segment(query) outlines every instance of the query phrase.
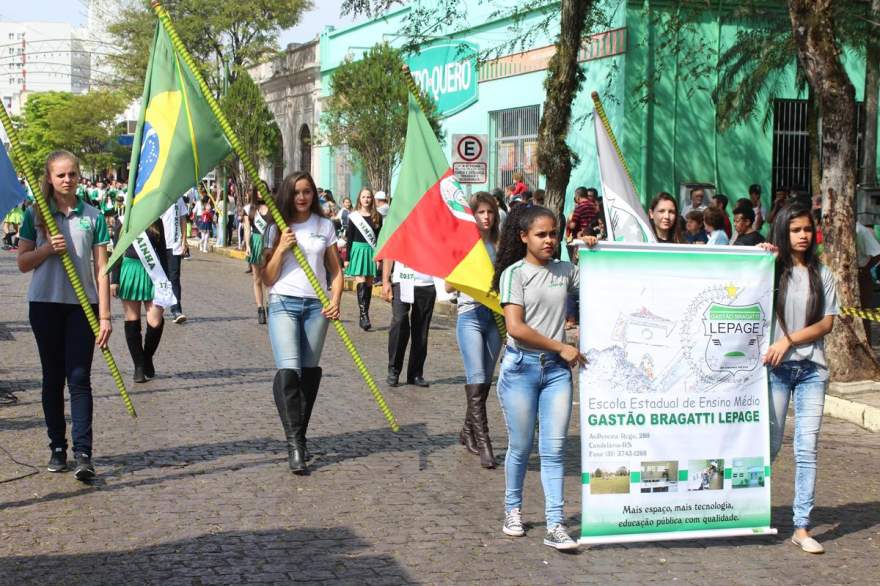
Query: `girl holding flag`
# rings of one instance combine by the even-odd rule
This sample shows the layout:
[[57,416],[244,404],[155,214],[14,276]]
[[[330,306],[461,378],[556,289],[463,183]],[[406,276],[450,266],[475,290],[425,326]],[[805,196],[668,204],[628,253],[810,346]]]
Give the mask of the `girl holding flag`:
[[[93,401],[90,374],[95,345],[106,347],[112,330],[110,312],[110,286],[105,271],[107,260],[106,246],[110,240],[103,216],[98,210],[77,199],[76,192],[80,177],[79,161],[71,152],[55,150],[47,159],[40,187],[61,233],[50,238],[44,220],[35,206],[25,213],[21,227],[18,266],[22,272],[34,272],[27,294],[29,304],[29,319],[37,344],[42,367],[42,404],[50,442],[51,457],[48,466],[50,473],[67,471],[67,445],[64,409],[64,387],[66,382],[70,395],[73,448],[75,460],[75,477],[82,482],[94,478],[95,470],[91,462]],[[85,292],[99,319],[99,336],[95,337],[65,272],[59,254],[68,253],[84,286]]]
[[[501,345],[500,335],[491,310],[464,293],[460,293],[457,302],[458,315],[456,325],[456,335],[466,374],[466,412],[464,425],[459,435],[460,442],[469,451],[480,456],[481,465],[485,468],[495,468],[496,464],[489,435],[486,403]],[[483,242],[493,262],[499,238],[499,211],[497,202],[489,193],[481,191],[474,194],[469,203],[474,215]],[[446,287],[449,293],[454,290],[448,283]]]
[[[110,294],[121,299],[123,307],[125,336],[134,367],[134,383],[143,383],[155,377],[153,358],[158,348],[164,328],[164,308],[173,306],[176,302],[167,275],[167,260],[163,221],[160,217],[128,247],[121,260],[112,268]],[[142,338],[141,305],[146,315],[146,331]],[[114,243],[118,241],[118,232],[122,225],[118,223],[113,238]]]
[[355,278],[360,318],[360,327],[367,332],[371,329],[369,311],[374,280],[377,275],[375,258],[374,257],[378,234],[382,224],[382,217],[377,210],[373,192],[367,188],[363,188],[359,194],[354,211],[349,214],[346,232],[346,240],[348,244],[348,255],[349,261],[344,275]]
[[[518,206],[508,217],[503,230],[495,262],[493,289],[499,292],[508,334],[507,347],[502,361],[497,390],[508,431],[509,441],[505,464],[506,487],[504,533],[511,536],[525,535],[521,514],[523,485],[537,421],[539,430],[539,450],[547,529],[543,544],[561,550],[578,548],[578,544],[569,536],[563,522],[564,445],[568,429],[572,405],[572,368],[584,364],[584,358],[577,348],[565,341],[566,298],[578,290],[579,274],[577,265],[553,259],[559,242],[556,216],[549,210],[539,206]],[[596,244],[595,237],[582,238],[589,247]]]
[[[289,467],[294,474],[308,474],[306,462],[310,456],[307,450],[306,433],[322,376],[322,370],[319,364],[329,320],[339,319],[343,280],[336,243],[336,233],[332,222],[324,216],[314,181],[306,171],[286,177],[274,199],[289,228],[280,233],[276,224],[269,225],[266,237],[266,263],[262,272],[264,284],[269,287],[268,330],[277,370],[273,386],[274,399],[286,435]],[[330,281],[329,304],[325,309],[290,249],[295,245],[299,246],[310,265],[321,287]]]

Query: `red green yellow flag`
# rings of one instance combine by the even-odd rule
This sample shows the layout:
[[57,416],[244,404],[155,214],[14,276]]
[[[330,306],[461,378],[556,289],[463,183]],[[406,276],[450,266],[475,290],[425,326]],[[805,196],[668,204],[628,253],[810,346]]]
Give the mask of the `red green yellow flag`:
[[427,119],[414,99],[410,95],[407,133],[401,169],[390,210],[379,236],[377,247],[377,258],[398,261],[419,272],[446,280],[452,286],[500,314],[501,310],[497,296],[490,293],[493,268],[488,252],[480,236],[475,219],[462,190]]

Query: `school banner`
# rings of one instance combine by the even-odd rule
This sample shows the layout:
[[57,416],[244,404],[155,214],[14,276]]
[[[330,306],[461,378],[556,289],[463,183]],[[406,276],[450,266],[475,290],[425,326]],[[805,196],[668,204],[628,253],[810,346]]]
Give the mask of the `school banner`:
[[580,374],[583,509],[581,543],[611,543],[776,533],[770,526],[770,469],[767,374],[762,362],[771,335],[774,258],[757,248],[626,243],[603,243],[594,249],[579,251],[581,350],[589,361]]

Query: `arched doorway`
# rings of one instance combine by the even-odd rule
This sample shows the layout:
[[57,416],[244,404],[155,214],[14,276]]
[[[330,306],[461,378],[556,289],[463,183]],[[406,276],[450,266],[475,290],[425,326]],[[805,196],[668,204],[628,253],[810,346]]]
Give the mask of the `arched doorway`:
[[300,147],[299,160],[300,163],[299,168],[300,170],[310,172],[311,170],[311,133],[307,124],[303,124],[300,129],[299,136],[299,149]]

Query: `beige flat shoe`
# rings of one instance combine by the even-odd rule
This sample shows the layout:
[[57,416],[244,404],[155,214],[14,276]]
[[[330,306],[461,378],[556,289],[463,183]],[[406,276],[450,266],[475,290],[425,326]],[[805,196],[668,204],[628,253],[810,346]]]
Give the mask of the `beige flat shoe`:
[[823,554],[825,551],[822,545],[812,537],[799,538],[794,534],[791,539],[792,543],[799,546],[805,552],[813,554]]

